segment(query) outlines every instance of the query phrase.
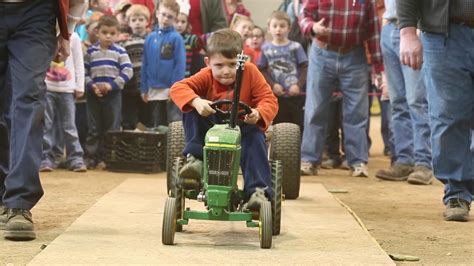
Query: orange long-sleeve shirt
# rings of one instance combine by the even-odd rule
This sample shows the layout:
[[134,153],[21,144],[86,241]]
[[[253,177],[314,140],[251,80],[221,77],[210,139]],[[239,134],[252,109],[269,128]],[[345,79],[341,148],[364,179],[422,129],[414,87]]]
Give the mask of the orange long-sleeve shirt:
[[[192,76],[175,83],[170,90],[170,96],[174,103],[184,112],[189,112],[194,108],[189,104],[194,98],[198,97],[212,101],[223,99],[228,99],[232,100],[233,96],[233,86],[225,86],[214,80],[211,69],[208,66]],[[278,102],[266,80],[255,65],[247,62],[244,71],[241,85],[240,100],[246,103],[252,108],[256,109],[260,113],[261,119],[257,125],[264,131],[268,128],[278,111]]]

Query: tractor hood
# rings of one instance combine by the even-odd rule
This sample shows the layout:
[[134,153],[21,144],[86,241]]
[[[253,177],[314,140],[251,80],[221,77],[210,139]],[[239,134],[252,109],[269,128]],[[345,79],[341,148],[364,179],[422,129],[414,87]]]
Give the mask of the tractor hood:
[[240,146],[241,140],[240,128],[238,127],[233,129],[228,126],[230,125],[224,124],[218,124],[209,129],[206,135],[205,140],[206,146],[218,146],[219,144]]

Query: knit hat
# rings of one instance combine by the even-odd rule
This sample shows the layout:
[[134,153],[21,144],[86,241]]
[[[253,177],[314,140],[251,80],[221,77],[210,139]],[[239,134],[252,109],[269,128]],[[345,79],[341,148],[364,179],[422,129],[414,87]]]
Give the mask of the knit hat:
[[180,13],[182,13],[186,15],[187,16],[189,16],[190,9],[191,7],[189,3],[189,0],[177,0],[176,2],[179,4],[180,8]]

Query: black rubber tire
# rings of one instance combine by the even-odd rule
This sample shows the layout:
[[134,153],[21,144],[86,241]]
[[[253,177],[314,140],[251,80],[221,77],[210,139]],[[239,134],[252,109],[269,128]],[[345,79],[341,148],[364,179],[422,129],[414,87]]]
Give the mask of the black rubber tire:
[[174,239],[176,227],[176,199],[174,198],[167,198],[165,203],[165,207],[163,216],[162,235],[162,243],[165,245],[173,245],[174,243]]
[[[171,195],[170,196],[175,198],[176,200],[176,219],[178,220],[182,219],[185,205],[185,200],[184,193],[183,189],[179,186],[178,185],[177,187],[179,175],[178,177],[179,172],[183,165],[183,159],[179,157],[176,157],[173,164],[172,171]],[[176,232],[182,232],[182,225],[180,224],[176,224]]]
[[272,177],[272,188],[273,192],[272,205],[272,235],[279,235],[281,226],[281,216],[282,208],[281,210],[282,198],[282,165],[281,161],[272,161],[270,162]]
[[298,125],[290,123],[281,123],[273,125],[273,132],[270,149],[270,158],[275,161],[280,160],[283,166],[283,192],[285,199],[297,199],[299,195],[301,175],[300,171],[301,157],[301,138],[300,129]]
[[260,207],[259,218],[259,233],[260,247],[264,249],[267,249],[271,248],[272,244],[272,216],[271,203],[268,201],[262,203]]
[[172,169],[176,157],[185,158],[182,154],[183,149],[185,144],[184,137],[184,130],[183,126],[182,121],[176,121],[170,123],[167,137],[167,156],[166,154],[167,162],[167,192],[169,196],[172,186],[173,178]]

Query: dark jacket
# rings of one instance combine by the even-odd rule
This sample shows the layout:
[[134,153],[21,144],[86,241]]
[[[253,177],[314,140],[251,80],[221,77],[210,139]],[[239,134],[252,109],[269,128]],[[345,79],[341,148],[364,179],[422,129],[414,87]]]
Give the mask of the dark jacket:
[[208,33],[216,31],[220,29],[226,28],[228,27],[225,13],[223,5],[223,1],[219,0],[200,0],[202,30],[203,33]]
[[449,19],[449,8],[450,0],[397,0],[397,12],[400,28],[409,27],[419,27],[420,30],[428,32],[446,34],[448,33]]

